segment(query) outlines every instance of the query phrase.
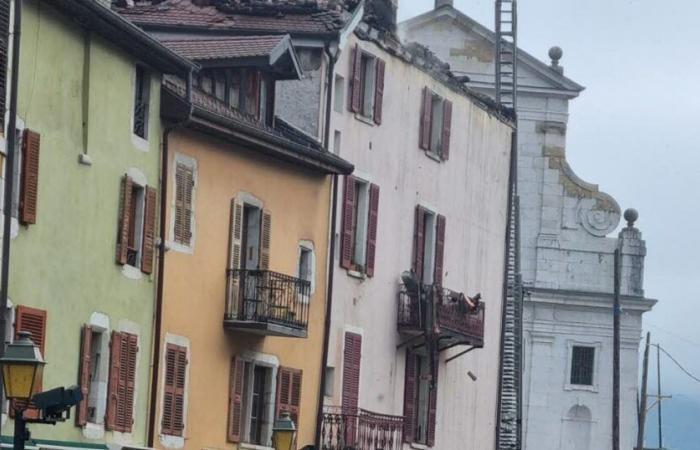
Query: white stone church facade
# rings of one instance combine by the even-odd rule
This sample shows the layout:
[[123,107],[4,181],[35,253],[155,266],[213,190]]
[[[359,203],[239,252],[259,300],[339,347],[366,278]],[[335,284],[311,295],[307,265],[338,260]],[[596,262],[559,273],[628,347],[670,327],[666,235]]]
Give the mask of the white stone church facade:
[[[643,313],[653,308],[655,300],[644,297],[643,276],[645,245],[633,220],[615,237],[622,211],[614,198],[576,176],[566,160],[566,135],[569,102],[577,97],[584,88],[563,75],[559,62],[561,51],[553,48],[551,66],[519,49],[518,106],[518,185],[520,200],[521,266],[525,293],[523,317],[523,411],[522,434],[523,448],[529,450],[597,450],[611,447],[613,316],[613,253],[618,244],[622,252],[621,381],[621,449],[633,449],[636,439],[638,364]],[[494,33],[454,8],[451,1],[437,0],[436,9],[400,24],[402,40],[422,43],[443,60],[449,62],[453,73],[470,77],[469,86],[488,95],[494,95]]]

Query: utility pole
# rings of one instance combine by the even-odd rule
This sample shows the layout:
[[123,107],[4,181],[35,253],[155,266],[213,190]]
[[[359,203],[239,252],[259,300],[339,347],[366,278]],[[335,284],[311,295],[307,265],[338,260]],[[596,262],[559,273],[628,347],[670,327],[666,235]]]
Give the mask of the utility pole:
[[619,439],[620,435],[620,312],[620,251],[619,247],[615,249],[614,258],[614,292],[613,325],[614,329],[613,338],[614,343],[613,360],[613,391],[612,420],[612,446],[613,450],[620,450],[620,443]]
[[646,336],[646,341],[643,364],[643,371],[640,403],[638,409],[638,423],[637,450],[644,450],[644,443],[645,425],[647,409],[647,392],[648,370],[648,363],[650,347],[650,333],[648,332]]
[[661,375],[660,350],[660,346],[661,345],[657,344],[657,395],[659,396],[658,405],[658,436],[659,450],[663,450],[662,422],[662,406]]

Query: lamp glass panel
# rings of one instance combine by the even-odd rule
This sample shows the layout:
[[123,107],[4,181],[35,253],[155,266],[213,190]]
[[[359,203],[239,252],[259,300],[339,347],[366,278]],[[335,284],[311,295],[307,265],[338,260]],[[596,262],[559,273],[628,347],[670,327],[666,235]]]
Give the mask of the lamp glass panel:
[[275,450],[292,450],[295,431],[288,431],[274,430],[274,444]]
[[7,397],[17,399],[29,399],[34,392],[35,376],[40,369],[35,365],[31,364],[3,364],[3,376],[5,387]]

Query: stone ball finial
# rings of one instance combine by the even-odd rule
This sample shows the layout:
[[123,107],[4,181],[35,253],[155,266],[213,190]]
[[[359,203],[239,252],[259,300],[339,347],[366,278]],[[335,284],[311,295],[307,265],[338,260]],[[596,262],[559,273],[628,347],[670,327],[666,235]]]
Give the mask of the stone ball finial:
[[562,58],[563,54],[563,50],[558,46],[554,46],[549,49],[548,55],[552,60],[552,64],[554,65],[558,65],[560,59]]
[[638,220],[639,214],[637,210],[633,208],[630,208],[624,211],[624,219],[627,221],[628,227],[632,228],[637,220]]

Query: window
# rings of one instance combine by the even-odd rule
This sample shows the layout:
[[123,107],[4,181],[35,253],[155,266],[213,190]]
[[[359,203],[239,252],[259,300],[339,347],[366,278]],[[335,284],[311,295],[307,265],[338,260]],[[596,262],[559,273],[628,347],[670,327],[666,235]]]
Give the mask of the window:
[[428,358],[419,355],[415,355],[416,361],[416,374],[417,386],[415,398],[414,397],[415,404],[414,408],[416,412],[414,420],[415,433],[414,437],[414,441],[423,444],[427,444],[428,413],[430,386],[429,380],[430,374],[428,363]]
[[[30,332],[32,341],[38,346],[42,356],[46,359],[45,347],[47,327],[47,311],[22,305],[18,305],[15,310],[15,329],[14,340],[19,339],[19,332]],[[25,418],[30,418],[35,419],[39,417],[39,410],[35,408],[30,404],[24,414]],[[11,402],[10,415],[12,417],[17,406],[19,406],[17,400]],[[43,380],[38,378],[37,382],[36,392],[41,392],[43,388]]]
[[449,159],[452,112],[452,102],[441,97],[426,87],[423,91],[423,98],[421,110],[420,135],[420,147],[435,156],[443,160]]
[[341,266],[349,270],[373,276],[374,272],[378,220],[379,186],[348,175],[346,181],[343,211],[343,235],[341,243],[341,251],[342,257]]
[[420,278],[423,283],[441,285],[443,280],[443,272],[444,248],[446,221],[444,216],[436,214],[418,205],[415,214],[415,219],[413,245],[413,258],[412,269],[416,275]]
[[135,93],[133,125],[133,133],[138,136],[144,139],[148,139],[148,124],[150,93],[150,76],[144,67],[140,66],[136,66],[135,83]]
[[345,91],[345,81],[344,77],[336,74],[334,82],[334,111],[338,113],[342,113],[343,111]]
[[88,423],[103,424],[106,410],[109,367],[108,363],[109,339],[105,337],[106,329],[95,324],[83,325],[81,336],[81,347],[79,373],[80,383],[83,399],[77,406],[77,425],[84,426]]
[[377,124],[381,124],[382,116],[385,63],[384,61],[360,49],[358,44],[354,51],[351,66],[351,75],[352,83],[350,93],[350,110],[367,118],[371,119]]
[[136,183],[130,176],[125,175],[122,180],[120,214],[117,241],[117,263],[141,269],[141,271],[148,274],[152,273],[155,246],[156,206],[157,197],[156,190],[143,184]]
[[105,427],[109,430],[130,433],[132,429],[134,420],[133,414],[134,408],[136,377],[136,366],[138,354],[138,336],[131,333],[114,331],[111,338],[110,361],[110,370],[108,386],[106,420]]
[[169,343],[166,345],[165,364],[165,371],[161,429],[163,434],[174,436],[182,436],[185,423],[185,395],[188,359],[187,354],[187,348],[182,346]]
[[194,207],[194,201],[196,178],[196,161],[184,155],[177,154],[175,160],[175,190],[174,194],[175,200],[173,219],[173,228],[172,232],[174,243],[189,248],[193,247],[193,232],[195,224]]
[[571,365],[570,384],[572,385],[593,386],[594,380],[595,347],[581,346],[575,345],[572,347],[571,360]]
[[[310,287],[309,291],[309,295],[314,293],[315,287],[315,255],[313,242],[309,241],[301,241],[299,247],[298,276],[298,278],[309,282]],[[306,295],[301,298],[307,299]]]
[[434,446],[436,423],[437,389],[437,373],[431,373],[429,356],[408,351],[406,358],[406,365],[404,393],[404,441],[410,443],[414,442],[430,446]]
[[225,103],[230,108],[250,115],[268,125],[272,123],[274,99],[274,79],[270,76],[259,71],[251,69],[203,69],[196,80],[196,86],[202,91]]
[[341,148],[341,144],[342,136],[340,131],[336,130],[334,132],[334,140],[333,151],[336,155],[340,155]]
[[330,397],[334,396],[335,374],[335,368],[331,366],[327,366],[325,369],[324,395]]

